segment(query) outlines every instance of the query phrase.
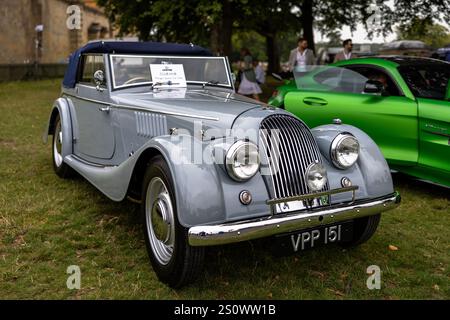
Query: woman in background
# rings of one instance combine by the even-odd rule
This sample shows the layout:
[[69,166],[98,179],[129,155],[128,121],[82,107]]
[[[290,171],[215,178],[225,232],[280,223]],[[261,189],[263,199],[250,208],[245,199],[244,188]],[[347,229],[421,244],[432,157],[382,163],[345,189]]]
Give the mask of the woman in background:
[[256,75],[253,66],[253,60],[250,51],[246,48],[241,48],[241,59],[240,68],[242,72],[241,82],[239,86],[238,93],[244,95],[248,96],[252,96],[254,99],[259,101],[259,94],[263,93],[257,82]]

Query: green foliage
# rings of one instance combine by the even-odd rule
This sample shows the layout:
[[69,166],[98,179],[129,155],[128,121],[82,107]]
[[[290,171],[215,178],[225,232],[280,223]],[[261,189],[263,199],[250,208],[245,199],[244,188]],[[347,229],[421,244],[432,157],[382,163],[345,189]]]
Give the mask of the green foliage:
[[417,18],[413,18],[409,23],[401,25],[396,30],[398,40],[419,40],[424,42],[428,45],[432,47],[437,48],[442,47],[450,43],[450,33],[448,29],[442,25],[433,23],[432,19],[428,18],[423,19]]
[[328,45],[331,47],[341,47],[342,45],[342,41],[343,41],[341,33],[339,30],[335,30],[328,32],[326,35],[329,40],[329,41]]
[[233,34],[232,39],[232,45],[234,49],[231,57],[229,58],[233,61],[239,60],[240,56],[239,50],[244,47],[248,48],[252,54],[254,58],[258,59],[261,61],[267,61],[266,47],[265,42],[265,38],[255,31],[238,31]]
[[[348,25],[353,32],[359,23],[364,23],[369,38],[378,34],[386,35],[391,32],[394,24],[408,25],[413,17],[435,21],[445,20],[450,22],[450,0],[432,0],[428,1],[418,0],[395,0],[393,8],[389,0],[252,0],[103,0],[97,0],[98,4],[104,7],[114,24],[119,27],[121,34],[138,34],[139,39],[190,43],[190,42],[211,48],[213,52],[232,56],[243,46],[251,47],[259,56],[268,58],[270,70],[276,71],[281,57],[285,57],[296,44],[295,37],[303,34],[314,49],[313,28],[331,36],[331,46],[340,45],[340,35],[335,32]],[[442,30],[432,28],[427,36],[437,39],[442,35]],[[438,42],[432,40],[432,45]]]
[[104,7],[106,12],[115,25],[119,27],[120,35],[137,33],[140,39],[145,40],[152,40],[189,43],[190,42],[202,45],[208,45],[208,36],[211,26],[216,22],[221,11],[221,6],[219,1],[200,0],[190,1],[179,0],[163,1],[159,0],[153,1],[148,1],[138,0],[134,1],[112,0],[97,0],[97,4]]
[[[389,7],[387,0],[376,0],[378,9],[380,12],[380,17],[381,23],[371,26],[366,25],[369,36],[376,34],[386,35],[391,32],[392,32],[395,25],[407,26],[410,25],[412,20],[431,21],[450,21],[450,1],[446,0],[431,0],[427,1],[419,0],[396,0],[393,7]],[[369,7],[364,10],[363,13],[362,21],[367,21],[373,12]]]

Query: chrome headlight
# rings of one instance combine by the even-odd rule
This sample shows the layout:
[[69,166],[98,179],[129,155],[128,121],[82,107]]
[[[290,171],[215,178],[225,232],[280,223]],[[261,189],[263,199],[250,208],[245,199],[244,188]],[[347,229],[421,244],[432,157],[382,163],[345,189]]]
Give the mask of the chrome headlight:
[[246,141],[240,140],[235,143],[231,146],[227,152],[225,160],[225,166],[228,173],[231,178],[237,181],[244,181],[249,179],[255,175],[258,171],[260,167],[260,161],[258,147],[253,143]]
[[320,163],[312,163],[308,168],[305,175],[308,186],[311,192],[312,191],[318,191],[322,189],[324,187],[327,182],[327,175],[325,167]]
[[336,136],[331,145],[331,157],[333,164],[337,167],[341,169],[346,169],[350,167],[355,164],[358,159],[359,155],[359,150],[360,146],[358,140],[354,136],[349,133],[341,133]]

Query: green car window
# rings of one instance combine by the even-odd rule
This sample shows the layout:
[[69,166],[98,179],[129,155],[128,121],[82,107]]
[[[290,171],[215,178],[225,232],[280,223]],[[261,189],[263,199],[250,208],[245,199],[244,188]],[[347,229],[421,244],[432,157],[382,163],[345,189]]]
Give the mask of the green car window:
[[403,95],[395,82],[389,74],[385,69],[376,66],[362,65],[356,65],[352,66],[345,66],[345,68],[352,70],[360,74],[368,79],[380,81],[384,85],[384,89],[388,94],[390,96],[401,96]]
[[406,65],[400,66],[397,68],[415,97],[432,99],[445,100],[447,86],[450,78],[450,64],[446,63],[436,62],[435,61],[417,65]]
[[294,77],[298,89],[303,90],[326,91],[350,93],[356,93],[361,94],[368,79],[367,77],[357,72],[345,68],[326,66],[314,67],[310,72],[296,72],[294,69]]

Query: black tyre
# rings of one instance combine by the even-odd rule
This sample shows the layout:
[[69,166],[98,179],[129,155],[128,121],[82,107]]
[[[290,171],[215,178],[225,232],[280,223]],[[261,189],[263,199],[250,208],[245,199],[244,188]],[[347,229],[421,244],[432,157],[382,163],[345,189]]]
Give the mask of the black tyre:
[[59,114],[58,114],[55,120],[54,126],[54,130],[52,142],[52,154],[53,168],[56,174],[61,178],[66,179],[72,177],[74,173],[73,169],[66,164],[63,160],[62,151],[63,146],[62,131],[61,120]]
[[161,156],[156,156],[149,163],[146,170],[143,182],[141,212],[143,219],[143,224],[147,250],[154,270],[160,280],[173,288],[177,288],[190,283],[195,279],[202,269],[204,258],[204,247],[193,247],[188,244],[188,240],[187,229],[180,225],[178,221],[175,196],[173,184],[169,168],[164,160]]
[[353,239],[349,241],[340,244],[344,247],[355,247],[369,240],[373,236],[376,231],[379,224],[381,217],[381,213],[376,215],[370,216],[357,219],[354,220],[353,233]]

